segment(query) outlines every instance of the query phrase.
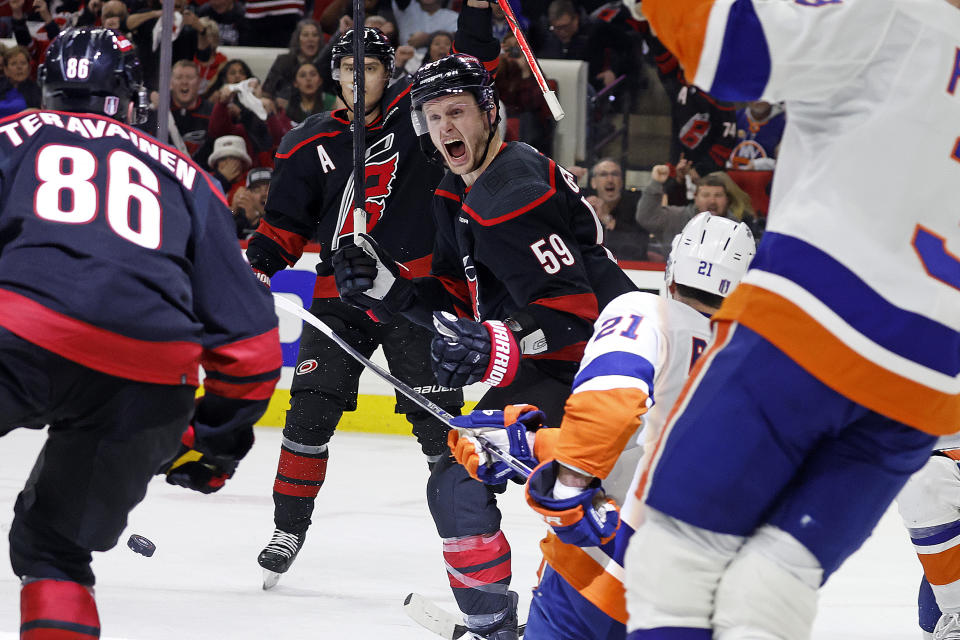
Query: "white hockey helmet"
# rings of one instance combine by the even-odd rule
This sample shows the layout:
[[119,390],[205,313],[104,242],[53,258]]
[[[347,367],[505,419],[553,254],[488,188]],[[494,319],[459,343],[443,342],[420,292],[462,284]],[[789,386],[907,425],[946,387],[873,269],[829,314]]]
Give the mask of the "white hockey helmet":
[[746,224],[703,211],[690,220],[679,234],[674,237],[665,272],[666,284],[668,288],[675,283],[724,297],[735,288],[745,274],[756,250],[756,245],[752,233]]

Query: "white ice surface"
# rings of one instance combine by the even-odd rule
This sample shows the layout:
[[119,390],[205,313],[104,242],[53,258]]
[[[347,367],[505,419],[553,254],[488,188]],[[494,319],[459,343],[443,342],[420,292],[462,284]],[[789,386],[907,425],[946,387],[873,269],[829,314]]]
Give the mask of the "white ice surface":
[[[154,480],[144,501],[132,512],[128,528],[113,551],[95,555],[96,589],[104,640],[313,639],[426,639],[434,636],[407,618],[400,606],[406,593],[416,590],[454,610],[435,532],[424,498],[425,462],[413,438],[349,433],[337,434],[333,440],[327,480],[320,494],[306,543],[295,564],[272,591],[263,591],[256,556],[272,534],[272,486],[278,456],[280,429],[258,428],[256,445],[231,481],[218,493],[207,497]],[[834,576],[823,590],[813,638],[834,640],[901,640],[921,637],[915,623],[919,565],[894,510],[889,511],[868,543]],[[19,622],[19,584],[8,568],[6,535],[12,516],[12,506],[45,436],[41,432],[19,430],[0,439],[0,630],[0,640],[15,640]],[[498,500],[504,513],[503,528],[511,542],[515,589],[521,593],[521,609],[528,605],[539,557],[537,542],[544,531],[525,504],[517,486]],[[158,546],[152,559],[132,553],[124,543],[131,532],[146,536]]]

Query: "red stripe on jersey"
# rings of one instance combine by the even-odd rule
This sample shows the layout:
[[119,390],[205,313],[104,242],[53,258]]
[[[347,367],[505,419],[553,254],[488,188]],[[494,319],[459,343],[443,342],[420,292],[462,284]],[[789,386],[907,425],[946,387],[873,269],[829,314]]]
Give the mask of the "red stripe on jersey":
[[197,386],[199,357],[202,349],[199,344],[186,341],[155,342],[135,339],[106,330],[52,310],[26,297],[0,288],[0,325],[22,338],[53,353],[92,369],[118,377],[147,383]]
[[335,298],[339,298],[339,294],[335,282],[335,276],[318,276],[316,280],[313,295],[313,299]]
[[209,377],[205,378],[203,385],[206,392],[227,398],[246,400],[265,400],[271,398],[274,389],[279,379],[279,375],[271,380],[246,383],[237,383],[220,380]]
[[[478,59],[487,71],[492,74],[495,75],[499,65],[499,57],[492,60],[480,60]],[[454,42],[451,53],[466,53],[457,49],[457,48]],[[469,53],[466,55],[470,55],[473,57],[477,57]]]
[[[284,251],[297,259],[301,256],[308,240],[307,238],[294,232],[284,230],[276,227],[261,219],[259,226],[257,228],[256,232],[264,236],[279,245]],[[285,257],[282,258],[291,266],[295,265],[296,259],[292,262]]]
[[558,360],[581,362],[586,345],[586,341],[581,341],[546,353],[531,355],[526,355],[523,357],[533,359]]
[[577,294],[538,299],[531,303],[552,309],[564,312],[583,318],[592,322],[596,320],[599,314],[597,299],[593,293],[586,294]]
[[273,491],[282,495],[297,497],[315,497],[319,494],[320,485],[300,485],[289,483],[277,478],[273,487]]
[[488,220],[481,217],[472,209],[464,203],[461,208],[477,222],[483,226],[492,226],[520,216],[530,210],[535,208],[546,201],[556,193],[555,172],[555,164],[553,160],[549,160],[549,181],[550,187],[548,191],[530,203],[520,208],[505,214]]
[[274,328],[264,333],[204,351],[201,362],[205,369],[219,372],[229,376],[240,377],[252,376],[276,370],[282,366],[282,355],[280,347],[278,327]]
[[278,474],[290,479],[317,482],[324,482],[328,458],[321,458],[301,456],[282,448],[278,465]]
[[[470,294],[468,286],[465,281],[444,276],[434,275],[433,277],[437,279],[448,293],[462,303],[465,309],[471,309],[472,307]],[[462,313],[459,317],[465,317]]]
[[461,201],[460,197],[455,194],[448,191],[437,188],[434,193],[439,196],[453,200],[459,203]]
[[[384,114],[388,114],[391,108],[405,96],[409,93],[412,87],[411,83],[399,94],[391,101],[374,122],[378,122]],[[383,124],[382,122],[378,125],[374,127],[372,122],[367,128],[374,129],[380,129]]]
[[276,158],[285,159],[290,157],[297,151],[304,146],[320,138],[327,137],[333,137],[338,135],[343,132],[341,130],[336,132],[326,132],[317,134],[306,139],[295,145],[290,151],[282,153],[278,151],[275,155]]

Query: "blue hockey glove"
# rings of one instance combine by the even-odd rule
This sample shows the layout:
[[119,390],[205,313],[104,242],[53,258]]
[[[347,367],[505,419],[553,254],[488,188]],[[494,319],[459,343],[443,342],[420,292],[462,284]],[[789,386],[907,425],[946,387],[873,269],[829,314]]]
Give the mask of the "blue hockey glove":
[[438,384],[455,389],[478,381],[492,386],[507,386],[514,380],[522,356],[516,339],[503,322],[491,321],[480,323],[464,318],[458,319],[446,312],[434,312],[434,326],[437,332],[431,343],[431,355],[434,371]]
[[169,484],[180,486],[206,494],[217,492],[234,473],[240,461],[252,446],[254,439],[252,427],[234,430],[230,433],[212,438],[207,441],[198,440],[194,426],[192,424],[183,434],[180,447],[176,455],[163,471]]
[[485,450],[476,437],[480,435],[504,452],[509,454],[532,470],[538,463],[533,453],[535,430],[543,425],[544,413],[531,405],[510,405],[504,411],[484,410],[474,411],[467,415],[455,417],[451,422],[456,428],[448,432],[448,444],[455,459],[466,468],[471,477],[491,485],[498,485],[515,478],[526,479],[512,468]]
[[372,313],[379,322],[387,322],[411,304],[415,294],[413,284],[408,280],[400,276],[400,267],[368,234],[359,234],[358,242],[343,245],[331,256],[331,264],[334,270],[336,284],[341,300],[355,307]]
[[582,547],[597,546],[611,540],[620,525],[619,510],[614,501],[606,497],[599,479],[595,478],[581,493],[570,498],[558,499],[553,497],[559,465],[556,461],[548,461],[537,467],[527,481],[526,492],[527,501],[531,508],[539,514],[562,542]]

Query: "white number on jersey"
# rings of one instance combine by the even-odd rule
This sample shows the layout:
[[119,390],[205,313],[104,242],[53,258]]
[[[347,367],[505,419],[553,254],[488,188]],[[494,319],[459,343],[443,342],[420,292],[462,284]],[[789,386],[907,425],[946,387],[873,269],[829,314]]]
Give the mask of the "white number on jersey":
[[[38,217],[54,222],[73,224],[88,224],[96,218],[102,200],[93,180],[99,168],[96,157],[89,151],[75,146],[52,144],[45,147],[37,154],[35,170],[39,183],[34,196],[34,211]],[[106,219],[111,229],[119,236],[130,242],[149,249],[158,249],[161,243],[162,211],[159,199],[159,180],[154,172],[139,159],[123,151],[112,151],[107,160],[106,199]],[[131,219],[135,201],[139,220],[135,229]]]
[[[561,237],[556,234],[552,234],[546,239],[540,239],[529,246],[540,263],[545,272],[552,275],[557,273],[560,269],[562,265],[570,266],[575,263],[575,259]],[[549,242],[549,248],[543,248]]]

